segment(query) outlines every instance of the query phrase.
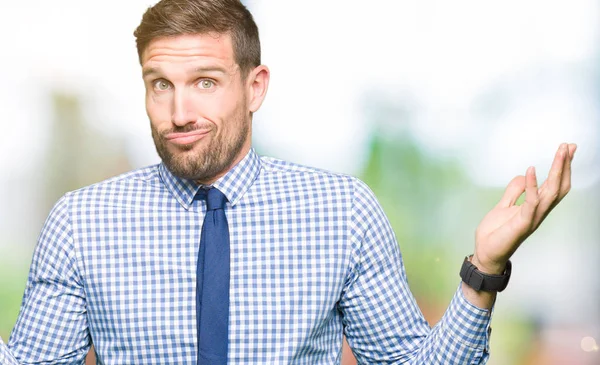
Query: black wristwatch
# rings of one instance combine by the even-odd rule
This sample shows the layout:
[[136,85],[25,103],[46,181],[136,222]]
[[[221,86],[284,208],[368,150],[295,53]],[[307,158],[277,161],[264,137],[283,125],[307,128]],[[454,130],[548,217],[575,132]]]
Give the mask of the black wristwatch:
[[507,262],[505,270],[502,275],[494,275],[486,274],[478,270],[476,266],[469,261],[472,256],[466,256],[460,272],[460,276],[464,282],[472,288],[478,291],[495,291],[500,292],[504,290],[507,286],[510,278],[512,266],[510,260]]

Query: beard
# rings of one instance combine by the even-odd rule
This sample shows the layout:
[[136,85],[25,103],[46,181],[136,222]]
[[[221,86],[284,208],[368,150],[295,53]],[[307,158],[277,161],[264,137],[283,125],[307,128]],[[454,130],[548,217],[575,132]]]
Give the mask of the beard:
[[[200,128],[194,124],[189,124],[182,127],[176,127],[169,130],[159,132],[151,122],[152,137],[158,154],[167,168],[172,174],[181,178],[202,182],[212,182],[215,177],[230,168],[238,157],[248,138],[250,138],[249,131],[249,123],[240,112],[233,119],[223,123],[223,133],[219,134],[214,133],[214,128],[209,135],[198,141],[187,145],[173,146],[169,147],[169,143],[165,137],[168,133],[186,133]],[[204,141],[210,137],[208,144]]]

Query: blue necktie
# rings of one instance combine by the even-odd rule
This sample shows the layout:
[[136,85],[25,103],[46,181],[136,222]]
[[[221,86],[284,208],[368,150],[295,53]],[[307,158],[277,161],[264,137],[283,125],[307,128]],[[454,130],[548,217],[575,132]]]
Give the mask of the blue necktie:
[[198,339],[198,365],[227,365],[228,338],[230,263],[230,245],[228,224],[224,210],[227,199],[217,188],[210,188],[209,190],[201,189],[198,194],[207,201],[207,211],[202,228],[197,267],[196,307]]

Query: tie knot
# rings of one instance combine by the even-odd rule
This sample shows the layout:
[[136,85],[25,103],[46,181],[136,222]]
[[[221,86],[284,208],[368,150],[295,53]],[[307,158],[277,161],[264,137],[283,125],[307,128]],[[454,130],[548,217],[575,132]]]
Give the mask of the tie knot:
[[227,199],[223,193],[219,190],[213,187],[209,189],[206,196],[207,206],[207,210],[211,210],[224,209]]

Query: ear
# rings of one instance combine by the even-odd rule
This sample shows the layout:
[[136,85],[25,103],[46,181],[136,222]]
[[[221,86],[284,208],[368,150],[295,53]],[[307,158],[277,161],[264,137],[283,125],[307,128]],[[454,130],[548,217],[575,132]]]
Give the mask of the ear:
[[266,95],[268,88],[270,77],[270,72],[268,68],[263,65],[258,66],[249,73],[247,78],[248,102],[249,112],[252,113],[256,112],[260,107]]

